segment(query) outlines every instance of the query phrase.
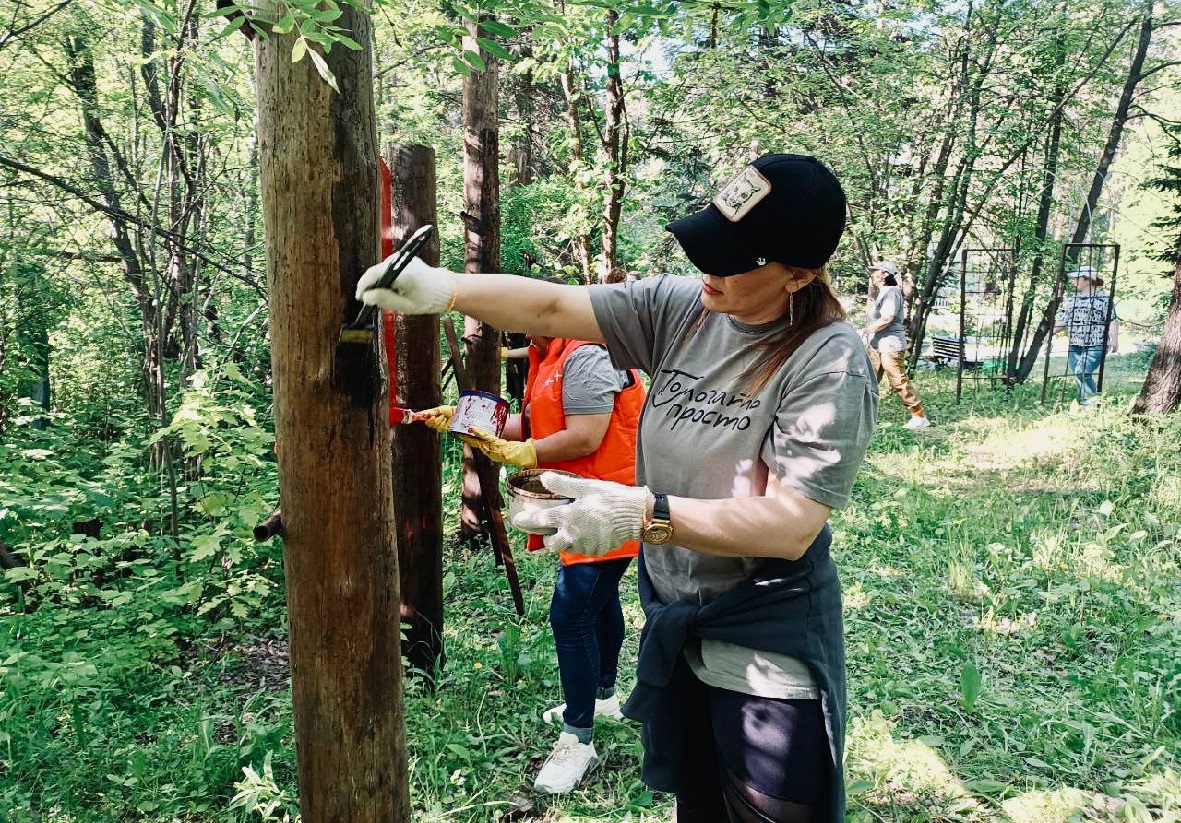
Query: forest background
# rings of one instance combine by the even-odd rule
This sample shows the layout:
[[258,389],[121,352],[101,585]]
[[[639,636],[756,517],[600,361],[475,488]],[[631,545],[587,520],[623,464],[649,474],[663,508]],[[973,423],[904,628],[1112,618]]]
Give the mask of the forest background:
[[[1008,389],[975,389],[957,406],[947,374],[921,373],[943,431],[926,440],[898,431],[890,405],[850,508],[837,516],[849,600],[853,718],[850,769],[854,816],[899,819],[1176,818],[1181,807],[1177,422],[1133,422],[1123,412],[1165,323],[1177,260],[1177,205],[1159,181],[1176,179],[1178,8],[1172,3],[1014,1],[796,3],[386,3],[373,10],[378,139],[383,145],[428,144],[436,150],[443,265],[464,268],[462,81],[473,72],[497,71],[501,146],[500,249],[503,271],[590,283],[619,266],[640,276],[692,273],[662,226],[699,206],[750,157],[769,150],[817,154],[834,168],[850,196],[850,226],[831,269],[850,307],[861,305],[868,262],[894,258],[908,273],[915,355],[964,249],[1014,247],[1030,327]],[[0,816],[16,821],[280,819],[296,813],[281,547],[251,537],[277,501],[252,47],[226,3],[0,1],[0,556],[6,572],[0,586]],[[447,664],[432,695],[413,677],[405,684],[413,802],[422,819],[662,819],[668,803],[638,783],[636,735],[624,725],[605,732],[606,765],[586,790],[550,806],[522,793],[543,749],[539,711],[557,701],[544,609],[553,569],[543,556],[522,559],[528,606],[522,619],[507,608],[504,582],[479,546],[447,546]],[[1112,362],[1107,404],[1089,418],[1074,414],[1060,393],[1040,403],[1035,340],[1059,283],[1064,242],[1120,243],[1119,301],[1130,353]],[[341,10],[329,0],[279,7],[276,29],[298,33],[295,53],[333,82],[320,51],[357,45],[333,25]],[[459,493],[459,453],[444,450],[444,493],[453,514]],[[473,46],[464,20],[495,13]]]

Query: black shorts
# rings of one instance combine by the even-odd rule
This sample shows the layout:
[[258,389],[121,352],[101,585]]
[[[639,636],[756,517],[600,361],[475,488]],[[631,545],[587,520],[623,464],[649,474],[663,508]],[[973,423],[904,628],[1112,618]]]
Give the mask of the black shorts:
[[832,766],[828,737],[820,700],[767,699],[707,685],[696,678],[682,658],[675,678],[684,689],[683,728],[685,747],[682,759],[686,790],[677,795],[677,823],[797,823],[828,820]]

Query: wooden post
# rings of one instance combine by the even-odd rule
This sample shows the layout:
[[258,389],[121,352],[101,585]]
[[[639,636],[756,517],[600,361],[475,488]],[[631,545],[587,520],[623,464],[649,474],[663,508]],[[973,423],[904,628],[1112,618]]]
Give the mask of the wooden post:
[[[470,35],[465,38],[465,48],[479,52],[486,65],[486,71],[473,71],[464,80],[462,98],[464,133],[464,201],[465,271],[470,272],[500,272],[499,155],[498,108],[498,62],[495,56],[481,49],[474,37],[491,37],[475,23],[469,23]],[[469,316],[465,322],[466,365],[472,377],[473,388],[498,393],[500,385],[500,331]],[[480,513],[484,505],[473,449],[464,446],[463,508],[461,514],[462,534],[466,537],[480,533]]]
[[[396,509],[402,616],[406,634],[404,655],[412,666],[433,675],[442,655],[443,605],[442,577],[443,518],[441,488],[441,451],[439,434],[422,424],[394,427],[391,472]],[[439,325],[438,315],[397,315],[386,312],[387,355],[394,404],[419,410],[441,405]],[[391,175],[393,241],[396,247],[423,225],[436,224],[436,182],[434,149],[423,144],[386,148],[386,159]],[[426,263],[439,265],[439,239],[435,231],[420,255]]]
[[371,77],[371,24],[368,15],[345,3],[336,23],[361,45],[359,52],[338,46],[324,57],[340,88],[336,92],[318,75],[311,59],[291,62],[294,35],[272,35],[256,40],[259,150],[269,289],[275,407],[300,805],[304,823],[403,823],[410,820],[401,687],[398,572],[389,464],[388,401],[381,388],[379,345],[338,345],[340,326],[359,309],[353,295],[360,273],[378,260],[378,160]]
[[[485,506],[483,513],[489,526],[489,536],[497,562],[504,565],[506,576],[518,615],[524,616],[524,604],[517,571],[503,518],[501,496],[499,490],[499,473],[495,464],[481,452],[473,450],[473,464]],[[455,375],[457,387],[461,390],[471,388],[472,380],[459,352],[459,339],[450,318],[444,318],[443,324],[450,351],[450,361]]]

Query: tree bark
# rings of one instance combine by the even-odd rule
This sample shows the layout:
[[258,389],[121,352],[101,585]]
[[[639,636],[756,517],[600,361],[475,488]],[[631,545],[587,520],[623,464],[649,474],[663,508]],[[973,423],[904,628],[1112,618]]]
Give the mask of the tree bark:
[[621,75],[619,34],[617,30],[619,13],[609,9],[606,21],[607,99],[603,132],[601,142],[605,160],[601,250],[598,280],[604,283],[617,265],[618,231],[626,185],[626,170],[628,159],[629,132],[626,115],[626,99]]
[[592,282],[592,252],[589,221],[581,203],[587,196],[585,181],[586,161],[580,110],[581,89],[574,71],[573,58],[569,58],[561,79],[565,103],[564,114],[570,135],[570,150],[571,156],[570,173],[580,201],[576,208],[581,219],[577,232],[571,241],[575,260],[580,270],[583,282],[588,284]]
[[1174,285],[1167,317],[1159,344],[1150,366],[1140,393],[1132,408],[1133,414],[1170,414],[1181,404],[1181,235],[1176,244],[1176,261],[1174,269]]
[[[485,71],[471,72],[464,82],[462,99],[464,132],[464,210],[465,270],[469,273],[500,272],[500,262],[498,75],[498,62],[495,56],[480,49],[474,37],[488,37],[477,23],[470,23],[465,48],[479,52],[485,63]],[[465,320],[464,336],[466,354],[465,363],[476,389],[500,393],[500,331],[491,326],[468,316]],[[463,536],[468,538],[482,532],[480,513],[486,504],[497,505],[499,501],[485,501],[474,464],[473,450],[465,444],[461,519]]]
[[[579,228],[571,241],[573,255],[581,273],[583,283],[592,283],[592,263],[593,257],[589,216],[584,212],[584,204],[587,200],[586,181],[587,160],[582,132],[581,111],[582,90],[575,71],[573,54],[567,57],[560,79],[565,104],[563,112],[569,134],[571,159],[569,174],[580,201],[576,206]],[[566,16],[566,5],[564,0],[559,0],[557,6],[559,15]]]
[[[406,635],[404,654],[411,666],[433,676],[443,652],[443,576],[442,559],[443,527],[440,435],[423,425],[398,426],[393,429],[392,480],[396,511],[402,617]],[[414,316],[385,313],[385,323],[393,323],[394,352],[390,360],[392,399],[396,405],[418,410],[441,405],[439,315]],[[392,211],[395,248],[421,226],[436,224],[437,193],[434,149],[424,145],[408,145],[386,151],[392,182]],[[418,255],[430,265],[439,265],[439,243],[436,231]]]
[[[926,323],[934,304],[934,298],[943,282],[947,265],[962,229],[965,210],[979,148],[976,137],[981,106],[981,96],[984,83],[988,79],[997,44],[997,27],[982,25],[984,42],[977,67],[973,68],[971,43],[973,36],[974,5],[969,3],[965,20],[964,46],[960,56],[960,72],[959,87],[964,90],[964,102],[956,106],[957,112],[961,105],[966,107],[967,124],[965,145],[948,192],[943,223],[938,241],[928,263],[912,309],[908,331],[911,365],[916,361],[923,345]],[[945,151],[951,146],[945,141]]]
[[[536,97],[538,90],[531,71],[528,70],[520,74],[511,73],[508,77],[504,78],[509,94],[513,100],[520,126],[520,133],[508,150],[507,160],[511,170],[510,186],[530,186],[534,179],[534,148],[538,133]],[[525,46],[521,56],[529,59],[532,55],[529,47]]]
[[371,25],[368,15],[345,4],[337,24],[363,47],[358,52],[338,46],[324,57],[341,89],[335,93],[318,75],[310,58],[292,64],[293,34],[257,38],[259,156],[270,300],[276,431],[289,617],[294,714],[301,814],[305,823],[402,823],[410,818],[401,687],[398,566],[391,491],[387,398],[382,390],[378,341],[369,346],[337,344],[341,324],[356,314],[355,285],[361,273],[378,259],[378,163],[371,72]]

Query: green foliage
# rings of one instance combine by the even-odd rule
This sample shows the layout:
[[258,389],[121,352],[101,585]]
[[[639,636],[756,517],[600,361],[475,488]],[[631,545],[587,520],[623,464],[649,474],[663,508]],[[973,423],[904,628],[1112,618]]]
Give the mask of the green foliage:
[[[230,377],[218,386],[201,373],[161,438],[175,438],[184,450],[189,483],[180,489],[183,520],[174,539],[166,527],[172,506],[158,474],[147,466],[148,441],[73,440],[71,421],[58,414],[46,432],[25,431],[34,442],[0,444],[0,462],[11,469],[0,480],[0,538],[25,565],[5,571],[0,587],[4,654],[0,656],[0,759],[11,779],[0,800],[13,821],[39,820],[43,810],[64,805],[85,810],[83,819],[119,819],[131,808],[149,820],[171,808],[220,818],[241,765],[259,761],[289,735],[290,719],[269,720],[277,705],[273,695],[227,697],[225,662],[195,668],[198,651],[227,645],[226,636],[243,633],[262,634],[282,622],[278,549],[253,543],[251,529],[270,509],[263,501],[275,489],[270,435],[261,429],[246,386]],[[97,523],[99,536],[70,533]]]
[[[1040,406],[1036,386],[1008,392],[969,388],[960,407],[945,374],[922,373],[919,386],[938,425],[921,433],[905,431],[903,409],[891,396],[850,506],[833,517],[845,594],[850,683],[849,786],[852,818],[992,820],[1034,809],[1064,817],[1091,808],[1145,821],[1181,807],[1181,717],[1176,710],[1181,640],[1181,551],[1181,421],[1132,422],[1122,412],[1145,365],[1142,358],[1112,358],[1105,403],[1086,414]],[[55,808],[79,821],[119,820],[132,808],[145,820],[291,820],[297,812],[290,702],[281,647],[282,595],[273,585],[258,590],[235,618],[228,584],[260,576],[275,583],[267,549],[255,549],[244,534],[275,476],[252,400],[257,389],[227,371],[220,380],[204,372],[191,382],[166,432],[203,472],[187,485],[181,561],[170,538],[122,521],[167,513],[166,499],[140,466],[147,444],[107,451],[102,463],[50,430],[0,455],[17,473],[0,484],[0,536],[31,562],[2,585],[33,584],[23,599],[0,599],[5,652],[0,662],[0,762],[11,777],[0,793],[11,820],[33,823]],[[446,659],[430,692],[423,674],[411,674],[404,684],[414,806],[426,820],[493,821],[518,813],[559,819],[666,820],[669,801],[638,782],[639,738],[630,724],[603,723],[595,732],[602,763],[580,792],[542,802],[526,789],[559,728],[542,724],[540,712],[562,701],[547,614],[556,565],[547,553],[527,553],[517,544],[527,614],[515,616],[505,579],[486,550],[446,549]],[[642,615],[630,575],[623,583],[627,636],[621,685],[629,689]],[[445,449],[444,493],[454,530],[461,452],[450,438]],[[88,514],[104,517],[102,538],[52,536]],[[128,549],[151,558],[110,560]],[[202,594],[190,602],[185,587],[200,583]]]
[[591,208],[584,195],[561,180],[551,179],[527,186],[519,186],[506,190],[502,198],[501,211],[503,237],[501,252],[504,271],[525,273],[524,255],[529,255],[541,275],[578,276],[576,262],[570,254],[570,242],[583,228],[581,217]]
[[1179,251],[1181,247],[1181,126],[1176,126],[1166,131],[1170,141],[1168,156],[1172,164],[1161,168],[1159,176],[1147,181],[1146,186],[1167,196],[1171,204],[1170,214],[1157,220],[1153,227],[1164,231],[1163,241],[1156,255],[1156,258],[1175,267],[1178,263]]
[[[45,266],[38,261],[16,258],[4,266],[0,255],[0,370],[0,432],[9,419],[18,414],[34,412],[31,408],[19,409],[22,398],[32,398],[37,392],[36,384],[49,378],[50,352],[49,332],[68,302],[59,285],[46,275]],[[28,418],[17,424],[32,422]]]
[[[278,499],[270,415],[269,351],[247,46],[223,7],[184,29],[176,5],[146,1],[64,6],[42,1],[4,6],[11,36],[0,37],[7,114],[0,114],[0,539],[20,564],[0,579],[0,811],[13,822],[292,820],[297,813],[291,710],[285,675],[281,545],[253,543],[251,531]],[[945,220],[958,168],[973,163],[961,247],[1021,241],[1023,273],[1036,251],[1054,257],[1060,236],[1036,244],[1033,229],[1055,87],[1071,88],[1050,224],[1067,231],[1104,137],[1126,54],[1106,51],[1136,9],[1113,0],[1082,6],[1025,2],[846,4],[816,2],[566,2],[445,3],[417,0],[375,10],[378,129],[383,141],[436,147],[443,265],[463,268],[461,78],[487,64],[465,39],[467,20],[487,13],[480,50],[507,62],[501,67],[502,180],[513,180],[508,151],[529,147],[531,183],[501,190],[503,269],[580,277],[572,244],[583,234],[597,245],[607,157],[599,153],[606,80],[621,77],[628,97],[629,153],[619,261],[642,274],[690,269],[663,225],[698,208],[755,151],[815,152],[838,171],[851,201],[850,234],[833,266],[854,293],[870,253],[928,261],[928,228]],[[1178,554],[1181,434],[1174,419],[1132,424],[1114,399],[1089,414],[1037,403],[1035,385],[1001,393],[972,388],[957,408],[945,375],[923,373],[920,384],[938,425],[918,435],[901,428],[902,410],[890,398],[851,506],[833,517],[846,592],[852,717],[848,763],[852,819],[1165,819],[1181,806]],[[528,608],[519,618],[487,551],[446,549],[447,661],[429,692],[421,675],[407,678],[405,698],[414,803],[423,820],[667,820],[670,802],[638,781],[639,742],[630,724],[605,724],[595,738],[604,763],[583,790],[551,802],[525,796],[531,779],[557,732],[539,714],[561,700],[547,618],[554,558],[517,551]],[[145,348],[172,287],[166,206],[179,191],[159,178],[174,158],[143,93],[147,68],[181,90],[180,129],[202,170],[200,223],[189,237],[193,283],[174,308],[197,310],[190,340],[175,330],[163,342],[163,411],[146,411]],[[73,66],[60,45],[68,35],[94,52],[97,96],[84,112],[102,117],[115,198],[143,223],[132,231],[142,282],[114,261],[109,219],[94,206],[102,183],[82,134],[83,106],[64,82]],[[342,3],[292,0],[270,20],[328,80],[326,54],[358,46],[339,25]],[[457,530],[461,448],[448,438],[443,469],[448,532]],[[29,389],[47,350],[52,398],[47,429],[38,431]],[[1125,397],[1147,364],[1143,356],[1117,358],[1107,394]],[[567,70],[586,96],[579,136],[566,125],[561,77]],[[624,691],[630,683],[641,613],[628,581]],[[962,67],[984,81],[971,145]],[[624,41],[619,67],[603,60],[609,10]],[[1162,173],[1144,161],[1117,175],[1127,186]],[[1099,207],[1115,212],[1125,194],[1112,188]],[[66,184],[23,173],[4,161],[21,162]],[[1149,88],[1137,102],[1169,114]],[[981,51],[991,32],[1000,35],[990,63]],[[1097,214],[1097,238],[1119,222]],[[269,23],[241,3],[263,37]]]

